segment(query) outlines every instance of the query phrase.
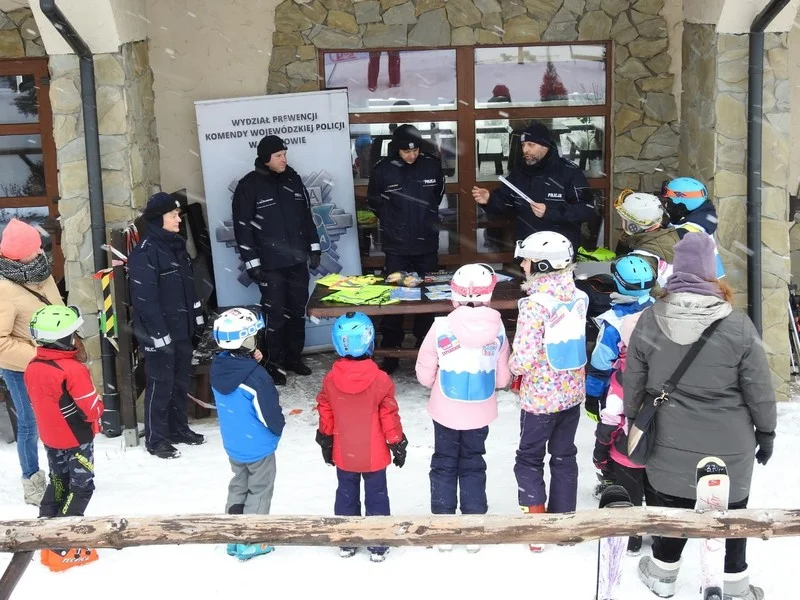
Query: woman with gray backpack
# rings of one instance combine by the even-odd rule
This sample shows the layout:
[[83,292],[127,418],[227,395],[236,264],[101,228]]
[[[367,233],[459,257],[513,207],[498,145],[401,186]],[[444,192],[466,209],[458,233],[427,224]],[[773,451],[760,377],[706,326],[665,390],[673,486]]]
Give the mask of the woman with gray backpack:
[[[651,450],[646,462],[645,494],[647,505],[694,509],[696,500],[695,471],[700,460],[710,456],[720,457],[725,462],[730,482],[729,509],[746,508],[755,459],[764,466],[772,455],[776,423],[776,406],[769,368],[759,335],[749,317],[732,307],[732,289],[716,279],[716,262],[713,239],[705,233],[688,233],[676,246],[672,272],[661,298],[641,315],[629,342],[624,382],[624,412],[629,425],[666,387],[668,398],[655,413]],[[652,557],[643,557],[639,564],[639,577],[658,597],[671,597],[675,592],[682,552],[687,540],[654,536]],[[725,549],[724,600],[763,600],[763,590],[750,584],[746,559],[746,539],[727,539]],[[691,362],[682,360],[689,354],[696,354]]]

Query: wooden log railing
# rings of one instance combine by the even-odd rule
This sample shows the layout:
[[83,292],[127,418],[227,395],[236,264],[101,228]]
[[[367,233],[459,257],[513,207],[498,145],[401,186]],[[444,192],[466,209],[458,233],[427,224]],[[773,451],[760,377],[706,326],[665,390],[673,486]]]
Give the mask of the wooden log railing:
[[0,552],[14,552],[15,556],[0,581],[0,600],[6,600],[24,572],[35,550],[53,547],[121,548],[152,545],[238,543],[255,543],[267,540],[276,545],[343,546],[387,545],[392,546],[431,546],[439,544],[495,544],[540,543],[570,545],[606,537],[638,535],[655,535],[684,538],[763,538],[800,536],[800,509],[751,509],[699,512],[694,510],[647,507],[592,510],[563,514],[353,517],[259,515],[211,515],[207,514],[131,517],[120,516],[0,521]]

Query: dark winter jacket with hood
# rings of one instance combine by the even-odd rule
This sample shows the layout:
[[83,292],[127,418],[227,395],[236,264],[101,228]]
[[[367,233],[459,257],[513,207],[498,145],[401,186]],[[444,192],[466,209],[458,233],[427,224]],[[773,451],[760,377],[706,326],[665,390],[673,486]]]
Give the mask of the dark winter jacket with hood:
[[166,347],[174,341],[187,341],[204,326],[201,304],[196,295],[191,260],[186,250],[186,242],[179,234],[170,232],[154,224],[149,226],[144,240],[131,252],[128,262],[131,300],[134,308],[134,333],[144,346],[158,349]]
[[320,241],[313,219],[309,194],[297,172],[288,166],[284,172],[279,174],[268,169],[261,160],[256,159],[254,169],[239,181],[233,195],[232,214],[235,238],[246,269],[258,267],[269,270],[292,266],[306,262],[311,251],[320,251]]
[[683,229],[682,225],[697,225],[708,234],[713,236],[717,228],[718,224],[717,214],[713,204],[709,198],[695,210],[689,212],[682,218],[678,221],[671,223],[673,227],[677,228],[681,239],[687,233],[694,230],[690,228]]
[[714,455],[725,461],[731,479],[730,502],[739,502],[749,495],[756,447],[755,431],[774,432],[776,425],[776,407],[769,366],[755,327],[744,313],[732,310],[731,304],[716,297],[684,292],[669,294],[641,313],[627,349],[627,360],[624,378],[624,413],[630,422],[637,416],[647,392],[658,394],[691,346],[714,320],[720,323],[656,416],[655,446],[646,466],[648,480],[657,491],[681,498],[695,498],[695,470],[699,459]]
[[253,358],[240,356],[224,351],[216,355],[211,364],[210,382],[215,399],[223,446],[231,459],[244,463],[256,462],[274,453],[278,445],[285,423],[279,400],[279,395],[271,378],[264,368]]
[[370,176],[367,195],[369,206],[379,218],[384,252],[405,255],[418,255],[438,252],[440,223],[438,208],[444,192],[445,177],[440,160],[431,154],[422,151],[414,164],[407,164],[400,158],[398,150],[390,142],[388,156],[376,164]]
[[576,253],[580,244],[581,224],[594,219],[596,215],[592,193],[583,173],[577,165],[559,155],[557,148],[551,144],[548,152],[543,160],[531,166],[525,164],[512,170],[507,179],[532,200],[546,205],[546,211],[541,218],[533,214],[530,204],[505,185],[501,185],[491,193],[489,201],[484,207],[485,212],[499,214],[512,212],[517,216],[516,238],[523,241],[527,236],[540,231],[552,231],[562,234],[571,241]]
[[324,435],[333,436],[333,461],[338,468],[352,472],[373,472],[386,468],[391,461],[389,446],[400,442],[403,438],[403,431],[395,398],[395,387],[389,375],[379,369],[373,360],[340,359],[335,362],[331,370],[323,379],[322,388],[317,397],[319,417],[319,431]]

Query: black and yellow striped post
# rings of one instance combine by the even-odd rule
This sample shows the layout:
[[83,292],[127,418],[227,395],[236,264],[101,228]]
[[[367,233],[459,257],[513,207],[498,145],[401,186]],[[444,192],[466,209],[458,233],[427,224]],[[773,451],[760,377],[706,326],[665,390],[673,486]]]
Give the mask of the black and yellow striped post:
[[107,268],[95,274],[94,277],[100,279],[102,294],[102,309],[99,313],[100,329],[101,333],[108,339],[117,352],[119,352],[119,346],[117,342],[117,324],[112,295],[112,291],[113,268]]

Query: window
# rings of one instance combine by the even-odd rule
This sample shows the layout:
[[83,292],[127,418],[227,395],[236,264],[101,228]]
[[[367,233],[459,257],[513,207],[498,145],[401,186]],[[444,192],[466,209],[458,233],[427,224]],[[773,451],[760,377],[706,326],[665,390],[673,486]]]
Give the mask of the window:
[[[439,208],[441,227],[439,252],[441,265],[455,265],[473,261],[511,262],[514,237],[513,217],[488,217],[472,199],[471,190],[474,185],[494,189],[500,185],[496,178],[512,169],[521,161],[519,134],[534,119],[545,123],[560,154],[579,165],[594,191],[597,206],[606,218],[610,181],[607,175],[610,161],[608,135],[611,114],[609,61],[609,45],[596,42],[472,48],[468,47],[415,50],[382,49],[365,52],[322,51],[321,62],[326,88],[347,87],[349,97],[351,150],[356,193],[362,262],[365,268],[383,266],[379,224],[367,207],[366,196],[370,170],[386,154],[393,129],[401,123],[415,124],[429,144],[429,150],[438,153],[447,177],[446,193]],[[596,244],[598,226],[585,226],[586,244]]]
[[17,60],[0,60],[0,232],[13,217],[37,226],[43,239],[43,246],[53,259],[53,272],[57,280],[63,276],[63,257],[60,246],[60,228],[57,221],[58,214],[56,201],[58,194],[55,145],[53,141],[52,122],[48,91],[49,77],[46,59],[21,59]]

